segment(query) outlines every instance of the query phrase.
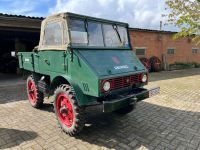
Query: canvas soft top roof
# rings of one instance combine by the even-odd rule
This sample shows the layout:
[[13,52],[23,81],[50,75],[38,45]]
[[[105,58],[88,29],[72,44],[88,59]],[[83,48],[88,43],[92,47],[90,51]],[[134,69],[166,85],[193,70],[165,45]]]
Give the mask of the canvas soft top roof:
[[63,12],[65,13],[60,13],[56,14],[46,17],[44,21],[46,20],[46,21],[50,19],[52,20],[53,19],[60,18],[64,17],[62,18],[72,17],[77,18],[88,19],[101,22],[108,23],[117,24],[126,26],[129,24],[122,22],[110,20],[99,18],[89,16],[77,14],[68,12]]

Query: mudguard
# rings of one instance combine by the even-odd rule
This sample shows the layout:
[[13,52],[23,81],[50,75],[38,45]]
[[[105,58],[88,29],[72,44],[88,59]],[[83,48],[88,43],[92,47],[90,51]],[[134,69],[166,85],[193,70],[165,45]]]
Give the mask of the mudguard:
[[68,81],[69,83],[73,88],[76,94],[76,96],[78,103],[79,106],[83,106],[93,102],[94,101],[96,101],[96,99],[89,96],[85,95],[77,83],[74,82],[69,76],[65,75],[61,75],[57,76],[58,75],[52,75],[51,78],[51,80],[52,78],[51,83],[58,77],[61,77]]

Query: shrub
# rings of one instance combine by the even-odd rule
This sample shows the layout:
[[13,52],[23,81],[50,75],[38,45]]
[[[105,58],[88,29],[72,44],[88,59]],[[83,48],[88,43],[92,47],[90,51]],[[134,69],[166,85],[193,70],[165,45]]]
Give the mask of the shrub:
[[197,68],[200,68],[200,64],[196,62],[191,62],[187,63],[183,62],[176,62],[174,63],[169,65],[170,70],[181,69]]

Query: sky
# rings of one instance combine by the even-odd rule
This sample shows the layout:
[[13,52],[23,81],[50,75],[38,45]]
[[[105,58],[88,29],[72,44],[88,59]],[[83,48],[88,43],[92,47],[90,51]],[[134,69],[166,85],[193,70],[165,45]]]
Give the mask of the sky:
[[[130,27],[150,29],[154,29],[159,30],[160,26],[160,21],[162,21],[164,25],[167,19],[162,17],[162,14],[166,14],[165,9],[165,4],[164,0],[0,0],[0,13],[12,14],[21,15],[41,17],[45,17],[52,14],[62,12],[71,12],[96,17],[103,18],[111,20],[120,21],[129,23]],[[163,25],[163,30],[173,31],[177,30],[174,26],[167,26]]]

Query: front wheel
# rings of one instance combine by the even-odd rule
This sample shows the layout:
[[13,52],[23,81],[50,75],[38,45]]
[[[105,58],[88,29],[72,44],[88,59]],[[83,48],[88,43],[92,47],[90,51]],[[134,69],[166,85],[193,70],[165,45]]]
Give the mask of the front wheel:
[[131,112],[135,107],[135,104],[131,105],[129,105],[123,108],[116,110],[115,113],[120,114],[127,114]]
[[84,116],[84,108],[83,108],[79,106],[78,105],[75,95],[75,93],[70,85],[64,84],[62,85],[61,85],[55,90],[53,98],[54,104],[54,108],[57,119],[59,124],[63,131],[72,136],[80,132],[84,126],[85,121]]

